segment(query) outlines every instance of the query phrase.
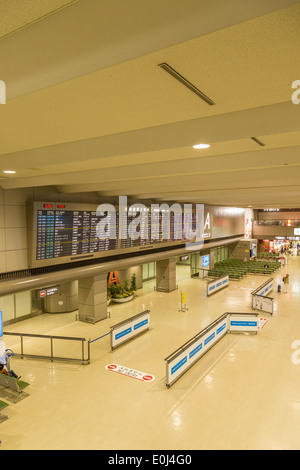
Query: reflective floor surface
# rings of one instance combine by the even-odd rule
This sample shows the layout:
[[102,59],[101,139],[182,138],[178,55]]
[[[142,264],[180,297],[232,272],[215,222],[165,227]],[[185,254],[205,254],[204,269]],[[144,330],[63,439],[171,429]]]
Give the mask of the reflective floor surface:
[[[251,292],[269,278],[264,276],[249,275],[241,281],[231,281],[229,287],[207,298],[205,281],[189,278],[189,267],[177,266],[178,290],[168,294],[154,291],[155,281],[147,281],[134,300],[125,305],[109,305],[110,317],[94,325],[76,321],[76,312],[65,314],[47,314],[5,327],[5,331],[25,332],[80,337],[95,339],[109,332],[111,326],[146,309],[151,310],[151,329],[115,350],[111,351],[109,334],[91,344],[91,364],[87,365],[32,359],[13,358],[11,366],[23,380],[29,382],[28,395],[16,403],[8,401],[5,390],[0,389],[0,399],[10,403],[3,413],[9,418],[0,424],[1,450],[79,449],[136,450],[249,449],[300,449],[300,258],[290,257],[287,264],[274,274],[276,287],[286,272],[290,274],[289,293],[273,291],[275,311],[273,315],[259,313],[267,321],[257,335],[228,334],[168,390],[165,380],[165,358],[171,353],[225,312],[251,312]],[[114,363],[156,376],[154,382],[144,382],[107,370],[104,366]],[[30,339],[24,345],[39,354],[42,346],[39,340]],[[179,311],[181,290],[186,290],[187,312]],[[18,350],[17,338],[4,336],[6,346]],[[59,355],[70,355],[70,345],[65,342],[59,346]]]

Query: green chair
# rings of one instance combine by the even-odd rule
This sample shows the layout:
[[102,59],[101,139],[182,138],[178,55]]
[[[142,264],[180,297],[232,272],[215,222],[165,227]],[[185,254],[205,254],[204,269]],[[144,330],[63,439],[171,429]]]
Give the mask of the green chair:
[[0,400],[0,422],[4,421],[9,418],[8,417],[1,414],[2,410],[9,406],[7,403]]

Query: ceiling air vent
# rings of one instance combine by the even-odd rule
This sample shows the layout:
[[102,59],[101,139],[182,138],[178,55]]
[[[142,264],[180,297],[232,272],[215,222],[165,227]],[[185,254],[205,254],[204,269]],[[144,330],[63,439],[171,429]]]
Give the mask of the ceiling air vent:
[[252,137],[250,138],[260,146],[265,146],[265,144],[261,141],[255,137]]
[[166,63],[162,63],[157,65],[167,72],[177,80],[184,85],[194,93],[208,104],[211,105],[215,105],[215,103],[201,91],[190,82],[184,77],[176,71],[176,70]]

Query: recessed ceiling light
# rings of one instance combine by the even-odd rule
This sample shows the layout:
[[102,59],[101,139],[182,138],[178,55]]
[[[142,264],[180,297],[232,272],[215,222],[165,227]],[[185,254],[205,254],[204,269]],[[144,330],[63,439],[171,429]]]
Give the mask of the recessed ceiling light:
[[203,149],[208,148],[211,146],[208,144],[196,144],[198,145],[194,145],[193,148],[198,149]]
[[9,174],[14,174],[17,172],[13,170],[5,170],[2,172]]

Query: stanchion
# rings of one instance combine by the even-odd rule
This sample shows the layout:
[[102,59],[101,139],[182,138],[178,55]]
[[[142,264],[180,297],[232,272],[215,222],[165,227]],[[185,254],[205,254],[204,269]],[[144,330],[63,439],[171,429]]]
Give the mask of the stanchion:
[[186,305],[186,293],[185,291],[181,291],[181,308],[178,310],[184,312],[188,310],[187,306]]

